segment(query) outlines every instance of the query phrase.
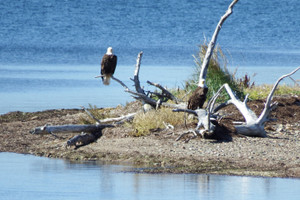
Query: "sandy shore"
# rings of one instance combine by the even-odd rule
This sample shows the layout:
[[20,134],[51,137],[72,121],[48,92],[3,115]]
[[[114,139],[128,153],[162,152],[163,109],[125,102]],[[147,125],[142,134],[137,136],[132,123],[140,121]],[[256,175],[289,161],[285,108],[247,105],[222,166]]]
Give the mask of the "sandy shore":
[[[58,125],[67,124],[78,124],[80,116],[86,115],[82,110],[52,110],[32,113],[14,112],[0,116],[0,152],[9,152],[26,153],[41,156],[60,158],[74,160],[100,160],[115,163],[124,163],[136,166],[136,170],[146,172],[154,173],[158,172],[177,173],[202,173],[219,174],[242,175],[277,177],[295,177],[300,178],[300,97],[294,97],[292,98],[280,98],[278,108],[272,112],[272,117],[277,118],[277,122],[271,122],[266,125],[266,129],[268,133],[268,138],[258,138],[238,136],[233,136],[231,141],[224,141],[210,140],[199,138],[193,139],[188,142],[180,141],[175,141],[179,134],[185,129],[184,126],[177,127],[173,130],[160,130],[143,137],[134,137],[130,135],[130,128],[123,125],[118,126],[114,128],[108,128],[103,131],[103,136],[96,142],[86,146],[76,149],[66,147],[66,141],[76,134],[60,134],[58,139],[51,135],[46,135],[42,136],[29,134],[29,131],[38,126],[42,126],[46,124]],[[249,106],[257,112],[262,109],[263,101],[257,101],[253,102],[249,102]],[[133,104],[132,108],[120,108],[124,112],[130,112],[137,109],[137,105]],[[229,111],[233,113],[238,112],[228,106]]]

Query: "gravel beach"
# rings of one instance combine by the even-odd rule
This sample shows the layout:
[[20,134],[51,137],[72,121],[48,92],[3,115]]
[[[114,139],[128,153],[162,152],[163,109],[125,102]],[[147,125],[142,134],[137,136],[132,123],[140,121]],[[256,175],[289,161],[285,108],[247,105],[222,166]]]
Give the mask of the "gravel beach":
[[[183,140],[175,141],[182,131],[187,129],[183,126],[179,126],[174,129],[155,130],[147,136],[139,137],[132,137],[130,128],[125,125],[118,125],[117,127],[104,129],[103,135],[98,141],[79,148],[67,147],[65,142],[76,134],[59,134],[57,138],[51,135],[33,135],[28,132],[32,129],[47,124],[55,125],[72,124],[79,124],[79,118],[85,115],[84,111],[78,109],[58,110],[50,110],[32,113],[12,112],[0,116],[0,152],[13,152],[73,160],[100,160],[112,163],[129,164],[135,166],[137,172],[158,173],[202,173],[255,176],[278,177],[293,177],[300,178],[300,97],[278,97],[274,99],[279,102],[278,106],[271,114],[271,119],[276,117],[277,121],[268,122],[265,127],[268,134],[267,138],[249,137],[233,135],[231,141],[214,140],[198,138],[192,139],[187,142]],[[131,112],[141,105],[132,102],[132,106],[123,107],[119,106],[111,110],[122,114]],[[250,101],[247,105],[257,113],[261,112],[264,101]],[[226,111],[235,120],[241,120],[238,111],[232,107],[228,106]]]

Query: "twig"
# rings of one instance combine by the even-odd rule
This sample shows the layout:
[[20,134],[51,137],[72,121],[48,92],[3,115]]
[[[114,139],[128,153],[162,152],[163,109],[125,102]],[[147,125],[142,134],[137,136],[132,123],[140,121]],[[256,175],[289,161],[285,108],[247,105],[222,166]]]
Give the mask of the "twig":
[[81,106],[82,110],[83,108],[85,112],[93,119],[97,122],[99,123],[97,124],[102,124],[100,123],[102,122],[93,115],[83,106]]
[[160,84],[151,82],[152,81],[147,81],[147,83],[160,89],[161,91],[162,89],[162,94],[165,94],[168,98],[173,100],[176,104],[178,103],[178,99],[171,93],[162,86]]

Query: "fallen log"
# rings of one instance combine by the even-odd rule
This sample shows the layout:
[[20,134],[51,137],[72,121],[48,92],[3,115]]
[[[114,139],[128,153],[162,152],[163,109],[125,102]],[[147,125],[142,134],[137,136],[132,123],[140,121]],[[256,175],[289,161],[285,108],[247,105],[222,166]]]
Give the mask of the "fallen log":
[[105,125],[101,124],[91,125],[76,125],[70,124],[72,125],[61,125],[55,126],[47,125],[35,128],[30,131],[31,134],[40,135],[50,134],[57,133],[78,133],[85,132],[92,133],[100,131],[105,128],[110,127],[115,127],[112,125]]
[[95,125],[62,125],[54,126],[46,125],[41,127],[37,127],[31,130],[30,132],[31,134],[40,135],[50,134],[56,136],[54,137],[58,137],[54,134],[59,133],[82,133],[79,135],[77,135],[67,141],[67,146],[75,146],[75,148],[79,148],[79,147],[87,145],[98,140],[102,135],[102,129],[115,126],[111,125],[106,124],[106,125],[101,124],[97,124]]
[[79,135],[77,135],[67,141],[67,146],[75,146],[76,149],[82,146],[84,146],[96,141],[102,136],[102,131],[97,131],[99,132],[91,133],[85,133],[83,132]]

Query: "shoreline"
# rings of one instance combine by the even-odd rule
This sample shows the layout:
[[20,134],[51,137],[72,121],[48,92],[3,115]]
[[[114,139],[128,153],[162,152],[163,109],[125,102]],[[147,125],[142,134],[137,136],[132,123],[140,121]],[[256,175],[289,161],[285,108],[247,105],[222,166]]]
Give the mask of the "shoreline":
[[[53,158],[59,158],[78,161],[83,160],[89,160],[102,161],[110,163],[129,164],[136,167],[136,172],[155,173],[192,173],[249,176],[276,177],[283,177],[300,178],[300,149],[299,145],[300,139],[300,113],[299,96],[292,101],[280,102],[280,106],[272,113],[272,117],[277,118],[277,122],[271,122],[266,125],[266,129],[268,133],[268,138],[260,138],[236,136],[232,138],[232,141],[218,141],[198,138],[191,140],[187,143],[183,141],[174,141],[181,131],[186,130],[184,126],[176,127],[174,131],[166,130],[153,131],[150,135],[141,137],[134,137],[130,135],[130,128],[121,125],[114,128],[108,128],[103,130],[103,135],[97,142],[75,149],[72,147],[66,148],[66,141],[77,134],[58,134],[59,138],[49,135],[40,136],[30,134],[29,131],[33,128],[47,124],[57,125],[68,124],[79,124],[79,118],[85,114],[81,109],[62,109],[28,113],[18,112],[8,113],[0,116],[0,152],[9,152],[22,153]],[[140,105],[133,103],[131,106],[114,108],[115,111],[130,112],[137,109]],[[249,102],[249,106],[260,107],[260,102]],[[284,114],[284,110],[290,111]]]

